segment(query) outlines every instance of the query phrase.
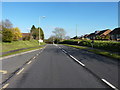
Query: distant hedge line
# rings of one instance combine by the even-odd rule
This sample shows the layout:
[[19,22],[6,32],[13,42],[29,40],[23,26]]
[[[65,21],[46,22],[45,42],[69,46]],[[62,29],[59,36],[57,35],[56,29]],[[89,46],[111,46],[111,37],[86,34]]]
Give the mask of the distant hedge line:
[[[106,41],[96,41],[98,40],[94,41],[93,46],[95,48],[106,50],[112,51],[115,52],[120,52],[120,42]],[[66,40],[59,43],[62,44],[66,44],[75,45],[86,46],[91,47],[91,42],[93,41],[89,40],[79,40],[79,44],[77,40]]]

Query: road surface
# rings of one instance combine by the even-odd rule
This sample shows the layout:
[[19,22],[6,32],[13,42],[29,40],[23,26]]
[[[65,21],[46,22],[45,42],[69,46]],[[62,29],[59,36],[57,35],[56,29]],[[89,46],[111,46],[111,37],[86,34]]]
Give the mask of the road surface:
[[[91,57],[91,53],[86,52],[86,54],[83,54],[84,51],[80,50],[79,51],[73,48],[70,48],[66,46],[60,45],[47,45],[45,49],[38,51],[39,55],[34,58],[34,59],[30,61],[16,73],[15,74],[13,77],[4,84],[8,88],[110,88],[110,86],[106,84],[103,80],[103,79],[106,80],[106,75],[108,75],[109,71],[104,72],[104,70],[102,73],[103,67],[105,67],[106,66],[108,70],[109,66],[108,64],[112,65],[113,69],[116,70],[117,70],[115,67],[116,63],[112,63],[115,65],[109,64],[111,63],[103,64],[101,65],[101,62],[103,62],[103,59],[100,63],[100,64],[99,66],[98,63],[98,58],[94,57]],[[67,53],[72,54],[71,52],[74,52],[74,58],[68,55],[69,54]],[[80,61],[82,58],[83,60],[83,61],[78,63],[78,62],[75,61],[76,58]],[[115,77],[111,75],[107,78]],[[103,56],[97,56],[104,58]],[[75,53],[77,56],[77,57],[75,57]],[[100,65],[102,68],[100,70]],[[115,75],[117,71],[113,74]],[[115,80],[116,80],[116,78],[112,78]],[[93,62],[93,64],[91,63],[89,62]],[[114,81],[111,83],[115,83]],[[96,62],[96,65],[92,65],[95,64]],[[84,56],[85,60],[83,58]],[[87,62],[88,61],[88,63],[84,63]],[[88,54],[90,55],[85,55]],[[77,55],[78,53],[79,55]],[[42,53],[39,53],[40,52]],[[89,58],[90,57],[92,58]],[[87,61],[86,60],[87,58]],[[83,62],[84,61],[86,62]],[[111,68],[110,69],[111,71]]]

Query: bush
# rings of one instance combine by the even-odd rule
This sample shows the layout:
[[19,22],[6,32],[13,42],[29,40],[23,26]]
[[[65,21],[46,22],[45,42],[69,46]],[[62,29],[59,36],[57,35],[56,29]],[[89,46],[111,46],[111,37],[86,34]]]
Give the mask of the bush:
[[[96,48],[100,49],[107,50],[115,52],[120,52],[120,42],[106,41],[101,41],[95,40],[93,44],[93,47]],[[67,44],[76,45],[85,46],[92,47],[91,43],[92,45],[91,41],[92,43],[92,40],[82,40],[80,41],[79,39],[80,43],[76,43],[79,41],[73,40],[66,40],[60,43],[63,44]]]
[[30,36],[24,36],[22,39],[25,41],[26,40],[30,40]]
[[10,29],[4,28],[2,34],[2,41],[5,42],[11,42],[13,39],[13,33]]

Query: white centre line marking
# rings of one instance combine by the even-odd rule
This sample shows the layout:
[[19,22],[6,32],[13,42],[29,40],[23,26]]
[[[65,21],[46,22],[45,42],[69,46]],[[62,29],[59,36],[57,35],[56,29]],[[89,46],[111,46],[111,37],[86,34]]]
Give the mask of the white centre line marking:
[[39,55],[37,54],[36,54],[37,56]]
[[117,88],[110,83],[104,79],[101,80],[111,87],[116,90],[119,90]]
[[33,61],[30,61],[26,64],[29,64]]
[[4,89],[8,87],[9,83],[8,83],[4,85],[0,90]]
[[35,57],[32,58],[35,59]]
[[16,74],[18,75],[25,69],[23,68]]
[[74,59],[76,61],[83,66],[86,66],[84,64],[71,55],[69,56]]

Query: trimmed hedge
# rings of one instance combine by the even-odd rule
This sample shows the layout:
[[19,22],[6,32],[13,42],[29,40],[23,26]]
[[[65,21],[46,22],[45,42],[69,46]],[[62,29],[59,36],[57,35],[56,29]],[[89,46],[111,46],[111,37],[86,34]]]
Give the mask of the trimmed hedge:
[[[95,40],[93,44],[93,47],[96,48],[100,49],[107,50],[115,52],[120,52],[120,42],[108,41],[99,41]],[[91,42],[93,41],[89,40],[79,40],[79,44],[78,41],[70,40],[66,40],[59,43],[63,44],[67,44],[76,45],[85,46],[92,47]]]

